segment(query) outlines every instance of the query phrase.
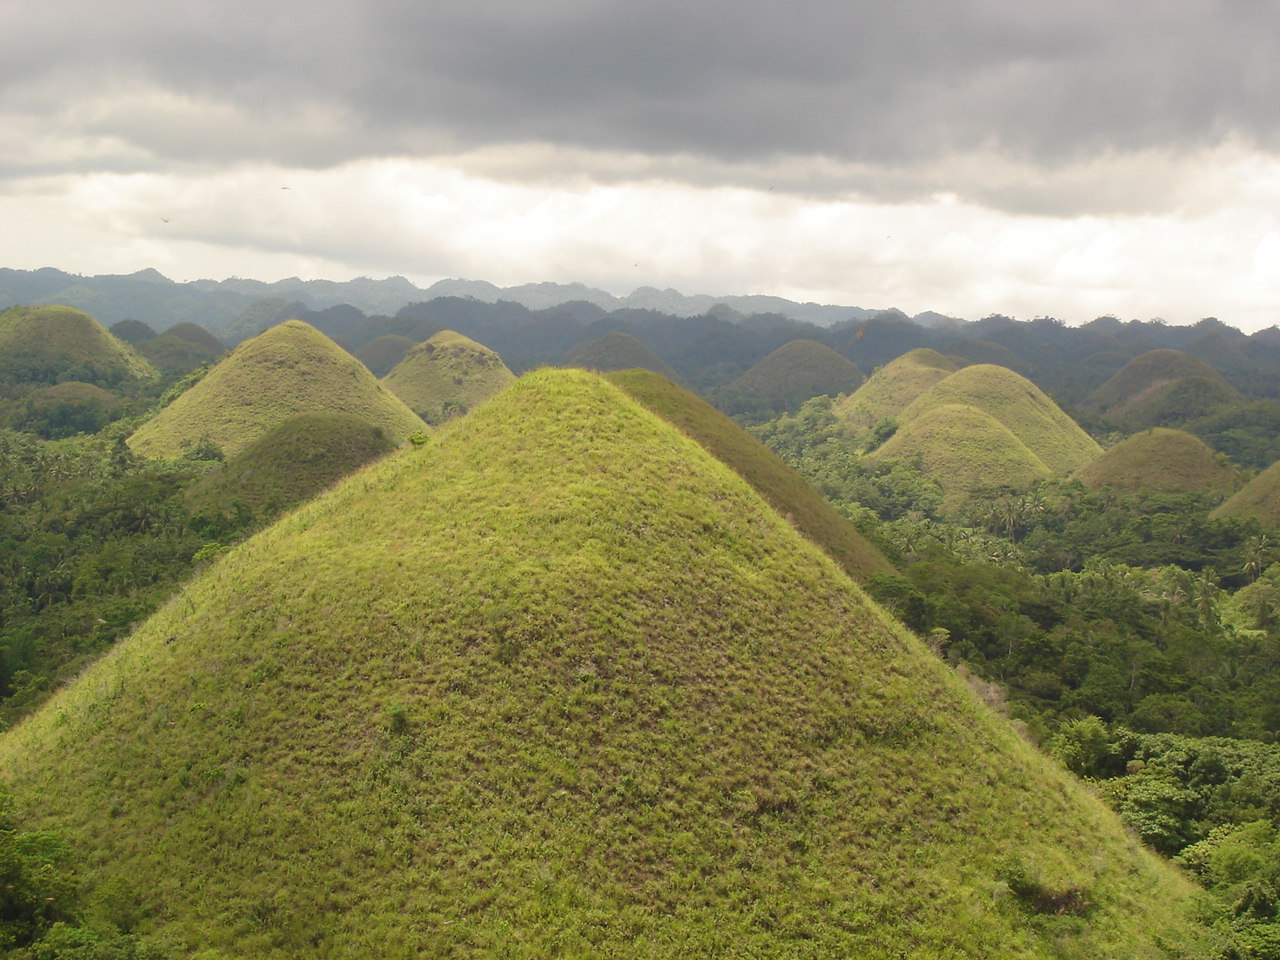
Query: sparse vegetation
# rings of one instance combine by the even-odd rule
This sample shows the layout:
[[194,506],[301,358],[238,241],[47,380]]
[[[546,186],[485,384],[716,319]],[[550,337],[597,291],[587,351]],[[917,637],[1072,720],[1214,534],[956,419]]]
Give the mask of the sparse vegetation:
[[421,446],[399,451],[230,552],[68,689],[0,741],[0,757],[24,818],[66,833],[97,884],[125,877],[139,889],[144,916],[182,948],[240,956],[776,956],[1191,957],[1198,949],[1192,886],[1132,841],[1094,798],[1026,745],[918,642],[873,606],[832,561],[793,531],[726,466],[600,378],[551,370],[530,376]]
[[326,411],[349,412],[382,429],[391,441],[402,444],[423,422],[375,379],[364,366],[314,328],[297,321],[288,321],[241,345],[129,437],[130,447],[148,457],[174,457],[207,440],[217,446],[225,456],[232,456],[282,422],[299,413]]

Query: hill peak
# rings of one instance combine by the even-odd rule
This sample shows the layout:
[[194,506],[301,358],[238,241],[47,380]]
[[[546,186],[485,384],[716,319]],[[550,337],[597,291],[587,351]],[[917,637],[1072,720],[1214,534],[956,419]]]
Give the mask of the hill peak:
[[287,320],[242,343],[198,382],[138,429],[127,441],[134,450],[147,456],[175,456],[203,441],[215,444],[227,457],[235,454],[285,420],[304,412],[331,411],[352,413],[380,428],[396,444],[423,427],[422,421],[374,379],[367,368],[321,332],[300,320]]
[[436,423],[465,412],[510,384],[515,378],[496,352],[455,331],[443,329],[407,351],[403,359],[383,378],[382,383],[428,423]]
[[[1095,798],[1029,747],[720,461],[595,374],[557,370],[533,373],[420,446],[392,454],[228,554],[101,662],[0,742],[13,793],[28,821],[66,831],[85,849],[93,875],[131,883],[173,938],[189,947],[258,957],[423,956],[566,953],[614,957],[971,955],[1001,960],[1062,955],[1173,956],[1189,944],[1191,887],[1130,840]],[[1072,908],[1070,924],[1046,924],[1059,903]]]

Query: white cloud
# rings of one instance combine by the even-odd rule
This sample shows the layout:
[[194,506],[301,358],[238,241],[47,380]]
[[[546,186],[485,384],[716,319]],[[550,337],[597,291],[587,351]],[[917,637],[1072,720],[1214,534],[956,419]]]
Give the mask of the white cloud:
[[581,281],[623,294],[639,285],[671,286],[689,293],[764,293],[852,305],[941,311],[974,318],[996,311],[1022,317],[1049,314],[1077,324],[1104,313],[1188,323],[1208,314],[1250,330],[1276,322],[1280,291],[1279,164],[1265,158],[1217,153],[1198,179],[1189,167],[1176,170],[1178,203],[1159,213],[1074,217],[1012,215],[945,192],[902,203],[798,195],[765,188],[711,187],[659,179],[596,181],[575,175],[495,179],[471,156],[460,165],[404,158],[359,161],[324,171],[245,165],[214,172],[65,175],[20,181],[0,195],[0,263],[15,267],[55,266],[85,272],[125,272],[153,265],[177,279],[227,275],[344,277],[401,273],[424,284],[444,276],[466,276],[506,284],[538,280]]

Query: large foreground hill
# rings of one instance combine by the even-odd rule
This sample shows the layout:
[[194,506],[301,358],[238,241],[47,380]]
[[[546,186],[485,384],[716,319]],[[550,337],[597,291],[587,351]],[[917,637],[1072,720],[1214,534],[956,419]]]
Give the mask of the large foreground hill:
[[534,373],[431,439],[374,464],[227,555],[73,685],[0,741],[0,762],[24,817],[70,835],[95,877],[131,888],[166,932],[203,957],[829,957],[1146,958],[1188,955],[1190,886],[1132,841],[1097,800],[1021,740],[726,466],[600,377],[579,370]]

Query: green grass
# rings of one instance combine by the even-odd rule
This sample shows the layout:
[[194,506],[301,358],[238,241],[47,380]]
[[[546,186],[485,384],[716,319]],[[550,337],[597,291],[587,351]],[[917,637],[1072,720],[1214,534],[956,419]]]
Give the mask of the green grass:
[[1270,529],[1280,528],[1280,460],[1261,472],[1247,484],[1210,513],[1210,518],[1255,518],[1266,527]]
[[1202,493],[1218,490],[1231,490],[1240,484],[1240,473],[1199,439],[1183,431],[1165,428],[1153,428],[1126,439],[1074,473],[1073,477],[1092,487],[1109,487],[1132,492],[1171,493]]
[[1003,423],[977,407],[960,404],[932,406],[910,419],[887,441],[870,455],[877,460],[918,460],[925,473],[934,478],[942,489],[944,510],[951,515],[963,512],[975,497],[998,487],[1022,488],[1052,475],[1052,471]]
[[902,412],[900,418],[904,426],[927,411],[943,406],[965,405],[978,409],[1000,422],[1054,474],[1065,475],[1099,456],[1102,449],[1048,397],[1026,378],[1006,368],[988,364],[979,364],[960,369],[923,392]]
[[383,385],[402,400],[416,413],[429,423],[438,423],[465,412],[509,385],[515,378],[497,353],[454,331],[445,330],[437,333],[424,342],[412,348],[382,381]]
[[679,381],[679,375],[663,360],[646,345],[631,335],[621,331],[614,331],[599,338],[578,344],[569,350],[564,359],[564,365],[603,372],[636,368],[651,370],[673,381]]
[[420,446],[406,448],[359,473],[231,552],[41,711],[0,739],[0,762],[27,825],[61,829],[85,857],[87,875],[131,889],[165,932],[202,957],[563,957],[1156,958],[1192,953],[1191,885],[1132,841],[1096,798],[1030,747],[724,464],[597,375],[565,370],[533,373]]
[[184,500],[194,514],[233,516],[242,509],[259,518],[274,516],[313,497],[348,474],[395,449],[380,429],[354,415],[332,411],[301,414],[281,423],[185,491]]
[[[1239,396],[1212,366],[1203,360],[1174,349],[1155,349],[1134,358],[1086,399],[1082,407],[1119,422],[1148,426],[1180,423],[1208,412],[1204,407],[1206,398],[1210,406]],[[1184,415],[1180,415],[1176,407],[1188,405]]]
[[861,581],[874,574],[895,572],[893,565],[798,472],[741,427],[700,398],[649,370],[633,370],[610,373],[607,378],[636,400],[693,439],[746,480],[779,514],[788,519],[797,530],[822,547],[854,578]]
[[129,445],[140,454],[153,457],[176,456],[205,441],[213,443],[229,458],[282,422],[300,413],[323,411],[349,412],[382,429],[388,438],[399,444],[425,424],[388,390],[379,384],[362,364],[327,337],[305,323],[293,319],[241,344],[198,382],[142,426],[129,439]]
[[869,379],[851,395],[835,404],[831,411],[840,419],[862,429],[870,429],[883,420],[898,418],[914,399],[926,390],[959,369],[955,363],[930,348],[919,348],[910,351],[874,371]]
[[823,344],[807,339],[797,339],[781,345],[725,387],[731,392],[796,406],[813,397],[851,393],[863,383],[865,376],[850,360]]
[[52,384],[62,380],[72,379],[112,387],[126,380],[144,379],[155,375],[155,370],[129,345],[115,337],[91,316],[73,308],[61,306],[16,307],[0,312],[0,382],[24,382]]
[[411,338],[400,335],[384,335],[368,342],[355,351],[355,356],[370,369],[374,376],[380,379],[388,374],[416,344]]

